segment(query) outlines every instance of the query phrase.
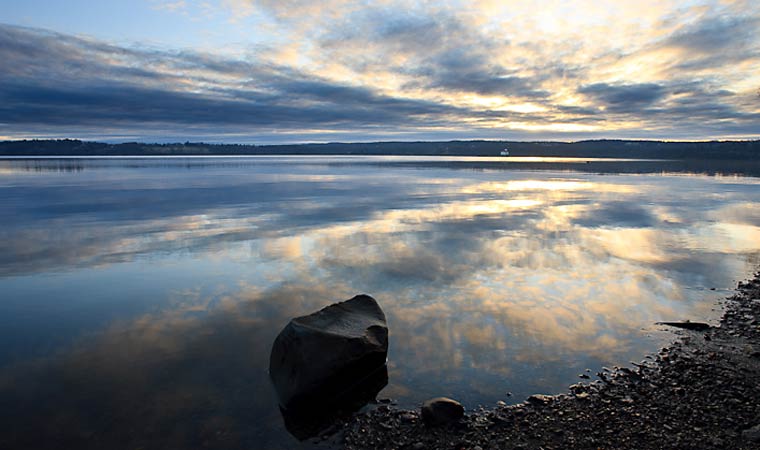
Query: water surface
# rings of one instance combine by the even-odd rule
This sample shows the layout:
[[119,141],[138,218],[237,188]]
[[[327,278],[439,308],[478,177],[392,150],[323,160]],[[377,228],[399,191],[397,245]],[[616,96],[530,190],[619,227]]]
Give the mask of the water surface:
[[[292,448],[301,444],[285,430],[266,372],[271,342],[289,319],[362,292],[375,296],[386,312],[390,328],[389,383],[380,394],[410,408],[429,397],[443,395],[459,399],[468,407],[521,400],[533,393],[560,393],[585,370],[637,361],[671,337],[652,324],[662,320],[715,320],[721,313],[716,301],[760,264],[760,180],[750,177],[670,173],[675,162],[636,162],[625,160],[504,161],[498,158],[322,157],[28,159],[0,160],[0,341],[0,435],[13,444],[107,448]],[[630,175],[632,163],[649,168]]]

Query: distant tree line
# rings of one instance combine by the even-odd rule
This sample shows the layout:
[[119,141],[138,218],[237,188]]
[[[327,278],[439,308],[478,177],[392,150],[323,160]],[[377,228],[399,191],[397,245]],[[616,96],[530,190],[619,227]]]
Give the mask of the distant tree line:
[[760,141],[715,141],[693,142],[607,140],[590,140],[574,142],[528,142],[494,141],[398,142],[342,143],[267,145],[186,143],[156,144],[132,142],[113,144],[67,139],[55,140],[25,140],[0,142],[0,156],[143,156],[198,155],[427,155],[474,156],[497,156],[506,146],[512,156],[533,156],[680,159],[722,159],[731,160],[760,159]]

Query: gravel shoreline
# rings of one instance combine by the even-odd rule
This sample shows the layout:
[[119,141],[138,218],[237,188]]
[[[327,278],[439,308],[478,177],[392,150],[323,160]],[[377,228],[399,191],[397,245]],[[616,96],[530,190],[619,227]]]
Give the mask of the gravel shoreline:
[[726,299],[725,311],[719,325],[705,330],[678,330],[679,337],[675,343],[646,358],[643,363],[628,367],[607,369],[598,374],[599,380],[571,385],[568,393],[554,396],[533,395],[524,403],[471,412],[458,422],[442,427],[429,427],[424,424],[418,411],[400,409],[387,404],[379,404],[340,423],[323,436],[323,445],[334,448],[355,449],[549,449],[597,448],[606,449],[693,448],[738,449],[760,449],[760,272],[753,280],[739,285],[736,293]]

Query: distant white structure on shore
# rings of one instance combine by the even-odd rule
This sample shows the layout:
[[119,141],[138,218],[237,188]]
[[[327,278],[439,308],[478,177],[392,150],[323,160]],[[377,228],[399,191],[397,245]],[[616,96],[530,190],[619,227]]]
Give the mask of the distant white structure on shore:
[[500,153],[501,156],[509,156],[510,154],[508,149],[506,148],[504,148]]

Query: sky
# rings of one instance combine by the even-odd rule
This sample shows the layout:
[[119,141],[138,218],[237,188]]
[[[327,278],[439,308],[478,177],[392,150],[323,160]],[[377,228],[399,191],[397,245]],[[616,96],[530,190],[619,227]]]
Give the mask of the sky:
[[573,140],[605,138],[689,140],[760,138],[760,2],[753,0],[676,1],[672,0],[425,1],[271,0],[114,0],[104,1],[0,0],[0,139],[73,138],[114,142],[131,141],[161,142],[192,141],[254,143],[407,140],[490,139],[509,140]]

